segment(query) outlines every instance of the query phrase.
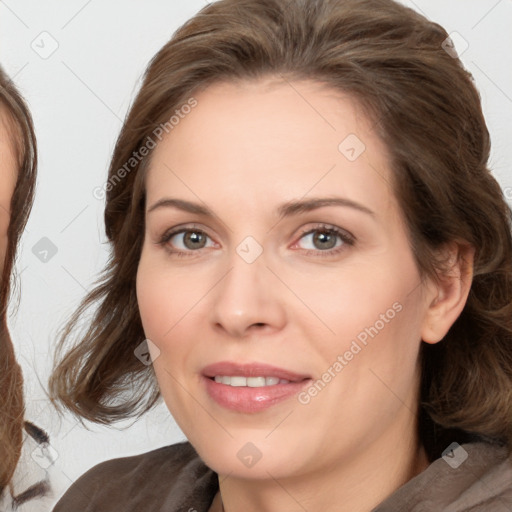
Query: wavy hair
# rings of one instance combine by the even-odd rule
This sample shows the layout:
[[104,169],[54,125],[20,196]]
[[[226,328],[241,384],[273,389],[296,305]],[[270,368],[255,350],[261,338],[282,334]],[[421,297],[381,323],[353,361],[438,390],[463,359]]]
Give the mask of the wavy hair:
[[0,461],[0,493],[10,482],[20,455],[24,422],[23,380],[21,369],[16,360],[12,343],[7,326],[7,309],[12,286],[14,282],[13,269],[19,240],[28,219],[33,200],[36,180],[37,158],[37,148],[32,119],[29,110],[17,89],[5,72],[0,67],[0,121],[11,142],[17,166],[17,179],[10,205],[10,217],[7,235],[8,240],[0,286]]
[[[449,242],[462,241],[475,247],[474,277],[465,309],[441,343],[421,346],[422,384],[418,411],[420,435],[431,461],[439,456],[451,436],[458,441],[476,436],[512,446],[512,255],[511,212],[488,166],[490,142],[478,92],[471,75],[454,55],[445,51],[448,34],[442,27],[393,0],[220,0],[209,5],[183,25],[149,63],[140,89],[121,130],[112,157],[106,189],[105,225],[112,255],[100,279],[63,330],[50,387],[53,399],[80,416],[102,424],[147,411],[159,397],[152,369],[141,364],[132,352],[145,338],[136,301],[135,278],[142,245],[144,222],[144,176],[151,154],[123,173],[127,162],[145,146],[155,129],[195,93],[218,81],[246,81],[271,76],[285,80],[314,80],[355,99],[364,109],[389,152],[394,191],[407,222],[411,245],[421,275],[437,278],[444,269],[435,256]],[[88,328],[80,329],[87,314],[94,315]]]

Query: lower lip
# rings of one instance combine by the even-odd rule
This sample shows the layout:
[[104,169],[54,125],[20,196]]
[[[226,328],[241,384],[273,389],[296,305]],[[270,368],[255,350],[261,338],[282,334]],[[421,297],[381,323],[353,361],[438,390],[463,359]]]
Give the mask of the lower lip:
[[271,386],[257,387],[235,387],[216,382],[212,379],[203,377],[209,396],[217,403],[225,408],[236,411],[246,413],[253,413],[263,411],[297,394],[309,383],[311,379],[306,379],[300,382],[292,382],[285,384],[279,384]]

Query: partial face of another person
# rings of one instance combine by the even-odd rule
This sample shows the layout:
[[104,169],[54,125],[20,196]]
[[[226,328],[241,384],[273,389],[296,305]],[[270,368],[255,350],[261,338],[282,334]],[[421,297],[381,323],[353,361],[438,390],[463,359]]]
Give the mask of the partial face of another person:
[[153,344],[154,368],[161,392],[169,410],[206,463],[220,474],[252,478],[282,477],[307,474],[381,450],[389,450],[410,436],[414,428],[420,374],[418,356],[431,297],[422,282],[408,239],[407,230],[391,186],[391,173],[385,148],[372,129],[372,124],[353,100],[313,82],[278,83],[264,82],[214,84],[196,96],[197,106],[155,147],[147,177],[146,232],[137,278],[137,295],[145,334]]
[[0,105],[0,270],[3,271],[8,241],[7,235],[10,218],[10,205],[17,178],[17,168],[14,151],[12,135],[10,132],[9,124],[6,119],[6,115],[4,110]]

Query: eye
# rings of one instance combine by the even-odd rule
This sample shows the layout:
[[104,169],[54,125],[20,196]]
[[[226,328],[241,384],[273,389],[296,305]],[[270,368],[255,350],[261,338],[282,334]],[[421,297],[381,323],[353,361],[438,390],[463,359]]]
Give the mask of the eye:
[[354,245],[355,240],[353,236],[343,230],[330,226],[326,226],[322,225],[309,230],[302,234],[298,242],[293,246],[307,251],[327,253],[329,255],[339,252],[348,246]]
[[[311,252],[317,255],[328,256],[336,253],[355,243],[355,238],[347,232],[338,228],[331,226],[321,225],[304,232],[292,248],[297,248],[305,250],[308,255]],[[158,244],[164,245],[172,254],[179,256],[185,256],[203,249],[215,247],[216,243],[201,229],[192,227],[175,229],[165,233]]]
[[165,233],[160,242],[162,245],[166,245],[171,252],[177,254],[196,251],[200,249],[216,246],[213,241],[203,230],[192,228],[184,228]]

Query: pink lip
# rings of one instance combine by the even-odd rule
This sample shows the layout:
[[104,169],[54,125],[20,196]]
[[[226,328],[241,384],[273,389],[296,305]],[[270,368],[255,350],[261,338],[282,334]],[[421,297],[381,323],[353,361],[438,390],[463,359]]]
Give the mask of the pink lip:
[[232,376],[255,377],[259,376],[268,377],[276,377],[294,382],[298,382],[310,378],[308,375],[303,375],[280,368],[262,363],[241,364],[232,362],[225,361],[209,365],[204,368],[202,372],[204,376],[212,378],[218,375],[225,376]]
[[[203,370],[203,380],[207,392],[212,399],[220,405],[228,409],[240,412],[251,413],[262,411],[300,392],[310,380],[309,376],[303,375],[280,368],[260,363],[242,364],[227,362],[221,362],[206,366]],[[215,382],[212,378],[218,375],[223,376],[233,376],[254,377],[258,376],[273,377],[290,381],[291,382],[256,388],[246,387],[235,387]]]

